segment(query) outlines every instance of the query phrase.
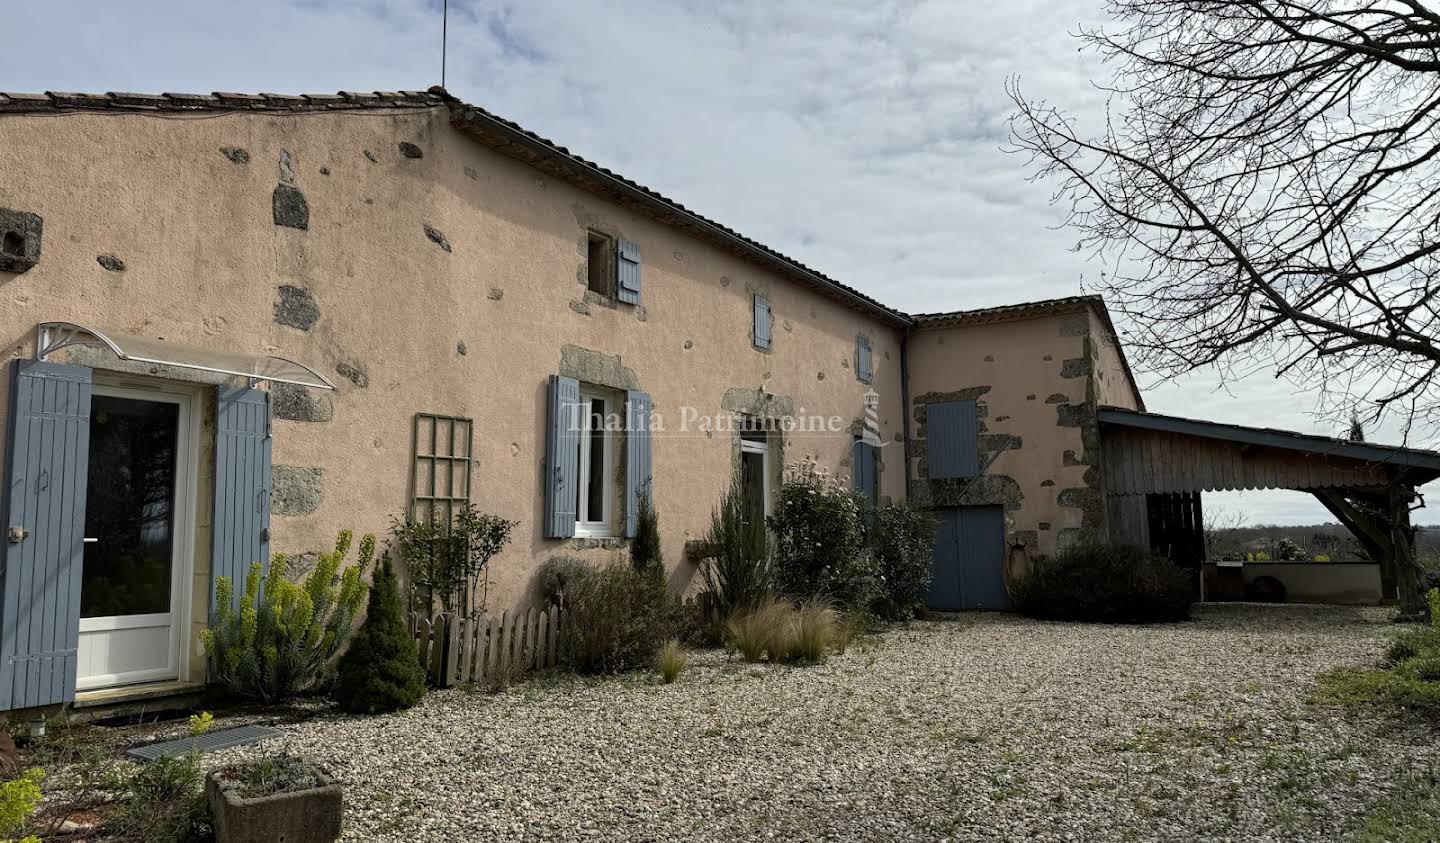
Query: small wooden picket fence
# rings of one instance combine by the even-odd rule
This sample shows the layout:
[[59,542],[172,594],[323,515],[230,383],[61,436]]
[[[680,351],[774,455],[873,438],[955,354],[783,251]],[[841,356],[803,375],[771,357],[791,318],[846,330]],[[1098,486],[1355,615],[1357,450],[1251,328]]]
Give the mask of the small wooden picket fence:
[[450,613],[440,613],[428,618],[412,612],[411,627],[421,661],[433,686],[444,688],[467,682],[483,683],[510,678],[532,670],[553,668],[556,664],[557,644],[563,613],[557,606],[546,610],[506,611],[497,616],[483,614],[461,619]]

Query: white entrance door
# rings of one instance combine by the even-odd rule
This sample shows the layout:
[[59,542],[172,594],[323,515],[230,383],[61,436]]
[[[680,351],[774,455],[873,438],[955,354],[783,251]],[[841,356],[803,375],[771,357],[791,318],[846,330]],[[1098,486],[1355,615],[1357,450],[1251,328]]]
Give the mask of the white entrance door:
[[771,470],[767,434],[746,432],[742,434],[741,449],[741,476],[745,498],[751,518],[763,524],[772,511],[770,487]]
[[182,637],[189,623],[189,574],[192,569],[197,423],[194,394],[181,387],[148,389],[95,385],[92,398],[76,687],[81,690],[179,678],[186,667],[187,654]]

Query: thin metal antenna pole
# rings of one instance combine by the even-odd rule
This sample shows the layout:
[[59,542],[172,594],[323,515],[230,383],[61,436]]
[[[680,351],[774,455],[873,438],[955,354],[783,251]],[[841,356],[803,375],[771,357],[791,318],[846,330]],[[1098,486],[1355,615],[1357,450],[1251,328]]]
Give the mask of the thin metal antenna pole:
[[448,0],[443,0],[442,5],[442,64],[441,87],[445,89],[446,83],[446,72],[448,41]]

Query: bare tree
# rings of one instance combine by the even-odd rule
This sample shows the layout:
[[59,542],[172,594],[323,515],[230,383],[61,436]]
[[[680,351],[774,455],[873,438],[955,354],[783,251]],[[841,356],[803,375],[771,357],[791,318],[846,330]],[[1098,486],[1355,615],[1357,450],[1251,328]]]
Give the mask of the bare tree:
[[1033,156],[1037,177],[1051,179],[1085,250],[1095,248],[1107,268],[1099,289],[1135,330],[1126,338],[1141,366],[1165,376],[1212,366],[1225,378],[1267,369],[1323,393],[1321,409],[1338,419],[1398,412],[1407,423],[1440,430],[1440,352],[1436,302],[1440,282],[1440,13],[1415,0],[1109,0],[1107,7],[1119,28],[1078,33],[1114,70],[1105,122],[1088,130],[1058,107],[1028,99],[1014,80],[1007,87],[1018,109],[1011,122],[1013,150]]
[[1238,534],[1246,525],[1247,519],[1243,509],[1227,509],[1223,507],[1205,511],[1204,516],[1203,531],[1207,559],[1221,559],[1227,554],[1240,554],[1243,559],[1245,539]]

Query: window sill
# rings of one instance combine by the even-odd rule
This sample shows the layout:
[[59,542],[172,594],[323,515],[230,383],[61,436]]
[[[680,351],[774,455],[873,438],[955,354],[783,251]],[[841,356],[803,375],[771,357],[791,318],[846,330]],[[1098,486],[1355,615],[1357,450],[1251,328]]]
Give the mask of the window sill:
[[568,542],[567,548],[573,550],[592,550],[596,549],[615,550],[624,549],[627,545],[628,539],[622,537],[608,536],[590,536],[578,535]]

